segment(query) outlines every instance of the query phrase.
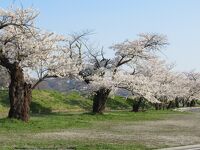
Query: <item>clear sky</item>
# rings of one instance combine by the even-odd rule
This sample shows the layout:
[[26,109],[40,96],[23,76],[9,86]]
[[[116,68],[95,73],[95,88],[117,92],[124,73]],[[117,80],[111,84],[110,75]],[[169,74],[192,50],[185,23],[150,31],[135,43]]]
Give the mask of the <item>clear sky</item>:
[[0,0],[0,7],[6,7],[13,3],[16,5],[23,5],[23,7],[32,6],[37,9],[40,13],[38,20],[38,25],[43,28],[60,33],[65,34],[82,31],[87,29],[95,31],[95,34],[90,37],[92,41],[100,45],[104,46],[107,54],[111,55],[113,53],[107,48],[115,43],[123,41],[126,39],[134,39],[138,33],[145,32],[167,34],[170,44],[164,51],[165,56],[161,56],[171,62],[176,62],[176,70],[184,71],[195,69],[200,72],[200,0]]

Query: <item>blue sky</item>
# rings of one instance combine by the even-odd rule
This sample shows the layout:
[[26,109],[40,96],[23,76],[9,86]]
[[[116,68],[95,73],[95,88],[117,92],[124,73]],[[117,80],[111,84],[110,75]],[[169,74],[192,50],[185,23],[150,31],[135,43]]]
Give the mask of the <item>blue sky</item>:
[[167,35],[170,43],[170,45],[163,51],[165,55],[161,56],[171,62],[176,62],[176,70],[184,71],[195,69],[200,72],[200,0],[0,0],[0,7],[6,7],[11,4],[20,5],[24,7],[32,6],[37,9],[40,13],[38,20],[38,25],[41,27],[58,33],[67,34],[84,30],[92,30],[96,33],[90,37],[92,42],[96,43],[100,46],[104,46],[105,50],[108,55],[112,55],[112,51],[107,48],[115,43],[123,41],[127,39],[135,39],[137,34],[143,32],[161,33]]

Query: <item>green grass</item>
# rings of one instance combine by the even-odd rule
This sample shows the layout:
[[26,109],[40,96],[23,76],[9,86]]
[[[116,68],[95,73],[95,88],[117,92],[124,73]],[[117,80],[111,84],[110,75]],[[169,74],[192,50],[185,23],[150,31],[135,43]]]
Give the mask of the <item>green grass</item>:
[[98,141],[92,140],[94,141],[83,140],[79,141],[81,140],[44,140],[41,141],[37,140],[26,140],[21,138],[20,142],[19,140],[15,141],[15,145],[13,145],[10,143],[9,142],[9,147],[7,143],[0,143],[1,144],[0,148],[2,149],[0,150],[8,150],[21,149],[19,150],[26,149],[46,149],[51,150],[49,149],[55,150],[60,149],[65,150],[149,150],[153,148],[149,148],[141,144],[134,143],[130,144],[125,144],[111,143],[107,143],[103,141]]
[[[166,119],[175,115],[182,115],[183,113],[167,110],[163,111],[148,110],[148,111],[136,113],[130,112],[131,108],[131,104],[127,102],[124,98],[117,96],[108,99],[107,110],[103,115],[95,115],[90,112],[92,105],[92,100],[83,96],[76,92],[69,93],[67,94],[54,91],[40,90],[33,90],[33,97],[31,105],[31,117],[29,122],[25,123],[18,120],[5,118],[9,107],[8,95],[7,91],[0,91],[0,149],[26,149],[30,148],[35,149],[43,148],[50,149],[73,149],[88,150],[92,149],[101,150],[118,150],[116,149],[125,150],[140,150],[153,149],[144,144],[136,141],[126,142],[128,141],[122,141],[114,138],[115,134],[119,134],[125,136],[123,130],[116,130],[112,127],[119,125],[131,125],[137,122]],[[64,138],[60,137],[52,138],[51,136],[43,138],[42,137],[38,138],[34,137],[35,134],[50,133],[60,132],[59,133],[68,131],[74,131],[81,134],[82,131],[87,132],[94,131],[83,138]],[[96,132],[100,132],[113,134],[113,139],[105,140],[102,138],[89,138],[91,134],[96,134]],[[163,145],[159,146],[163,148]]]
[[101,115],[94,115],[90,113],[56,113],[32,115],[30,121],[27,123],[22,122],[18,120],[4,118],[0,119],[0,133],[5,132],[21,132],[19,133],[25,132],[25,133],[29,132],[33,132],[50,131],[59,129],[84,128],[90,126],[91,128],[93,124],[97,122],[108,121],[116,122],[127,121],[125,122],[132,121],[139,121],[156,120],[161,119],[165,117],[170,114],[179,114],[178,112],[168,111],[150,111],[137,113],[129,112],[123,112],[119,111],[121,112],[111,112],[105,113]]
[[125,98],[120,96],[115,96],[110,98],[109,98],[107,102],[107,109],[120,110],[131,110],[131,106]]
[[7,91],[1,91],[0,89],[0,113],[5,112],[8,110],[9,102],[8,95]]
[[74,140],[45,140],[39,141],[35,140],[29,141],[31,140],[22,140],[18,142],[17,143],[15,146],[8,146],[4,144],[2,144],[1,150],[5,150],[22,149],[53,149],[79,150],[148,150],[152,149],[140,144],[136,144],[132,143],[133,144],[129,144],[111,143],[106,143],[101,141],[97,141],[93,140],[94,141],[83,140],[79,141],[81,140],[72,141]]
[[[33,113],[40,113],[61,112],[82,111],[91,111],[92,105],[92,100],[83,96],[77,92],[72,92],[67,94],[65,93],[61,93],[56,91],[50,90],[34,90],[32,94],[31,111]],[[118,96],[113,97],[115,98],[109,98],[107,105],[107,110],[130,110],[131,108],[130,104],[125,100],[125,98]],[[8,92],[6,91],[0,91],[0,113],[9,111],[8,110],[9,106]]]
[[[94,115],[90,113],[82,113],[78,112],[70,113],[56,113],[32,115],[30,121],[27,123],[17,120],[4,118],[0,119],[0,145],[3,144],[5,149],[11,149],[15,147],[38,148],[64,148],[75,147],[78,149],[114,149],[148,149],[146,146],[136,142],[130,143],[123,143],[123,141],[108,141],[93,139],[74,139],[66,140],[62,138],[50,139],[52,138],[39,139],[31,137],[32,134],[60,132],[64,131],[77,130],[89,130],[102,131],[111,132],[113,126],[121,123],[131,123],[135,122],[142,121],[154,120],[163,119],[169,116],[182,114],[181,113],[172,111],[149,111],[136,113],[120,111],[121,112],[115,111],[117,112],[108,112],[102,115]],[[4,138],[10,139],[5,141]]]
[[86,98],[82,96],[77,92],[72,92],[68,94],[61,93],[56,91],[38,90],[34,90],[33,93],[33,98],[31,106],[31,111],[35,113],[47,112],[58,111],[79,111],[88,110],[91,108],[92,102],[91,100]]

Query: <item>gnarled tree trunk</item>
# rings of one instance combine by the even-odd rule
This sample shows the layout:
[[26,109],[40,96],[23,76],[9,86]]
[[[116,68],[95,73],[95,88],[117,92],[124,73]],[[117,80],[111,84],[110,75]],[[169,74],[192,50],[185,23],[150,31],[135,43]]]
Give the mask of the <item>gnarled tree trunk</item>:
[[134,112],[138,112],[143,99],[143,97],[138,97],[140,98],[136,98],[134,102],[133,101],[132,110]]
[[111,90],[106,88],[100,88],[96,93],[94,96],[93,101],[93,113],[103,113],[103,112],[105,109],[107,100]]
[[15,63],[10,71],[11,81],[9,87],[9,94],[10,104],[10,108],[8,116],[10,118],[14,118],[19,119],[23,121],[28,121],[29,119],[29,108],[31,100],[31,95],[32,97],[31,90],[31,85],[26,83],[24,80],[24,76],[22,68],[16,63]]

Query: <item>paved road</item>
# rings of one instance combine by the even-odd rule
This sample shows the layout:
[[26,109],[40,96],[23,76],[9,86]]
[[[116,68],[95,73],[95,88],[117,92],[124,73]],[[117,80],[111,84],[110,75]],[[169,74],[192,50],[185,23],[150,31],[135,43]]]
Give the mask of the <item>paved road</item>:
[[200,112],[200,107],[185,107],[176,109],[174,110],[185,112],[183,111],[190,112]]
[[196,145],[192,145],[177,147],[168,148],[160,149],[161,150],[200,150],[200,144]]

